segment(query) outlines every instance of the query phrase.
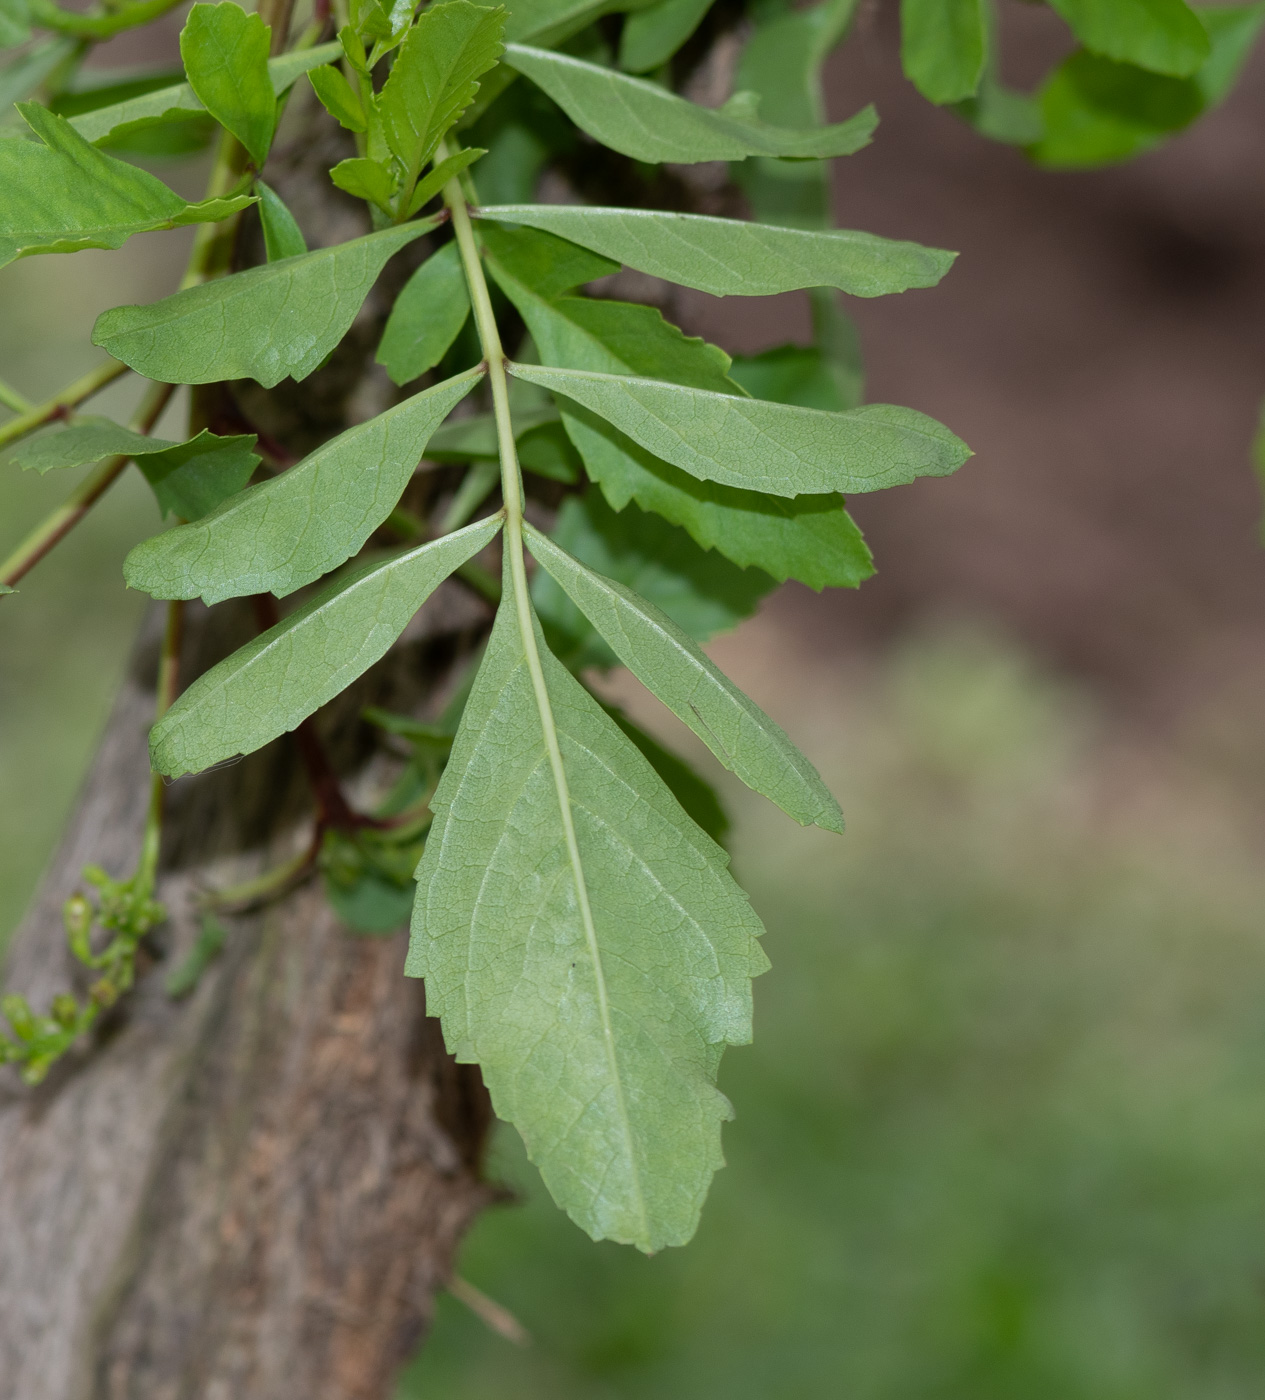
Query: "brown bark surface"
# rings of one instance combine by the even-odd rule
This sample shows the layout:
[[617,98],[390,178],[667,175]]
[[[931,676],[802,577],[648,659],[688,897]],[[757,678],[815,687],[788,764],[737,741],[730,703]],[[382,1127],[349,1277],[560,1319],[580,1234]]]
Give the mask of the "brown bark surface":
[[[490,1195],[477,1170],[489,1110],[477,1070],[453,1064],[425,1010],[422,984],[402,977],[405,937],[355,938],[338,925],[315,881],[265,912],[229,919],[227,948],[186,1001],[169,999],[162,981],[197,937],[196,888],[240,878],[299,848],[312,829],[292,739],[284,738],[251,759],[172,788],[159,894],[172,914],[133,991],[92,1039],[31,1090],[6,1069],[0,1087],[0,1399],[26,1400],[380,1400],[423,1331],[465,1225]],[[153,709],[153,642],[139,649],[75,818],[36,907],[15,940],[5,980],[41,1009],[76,977],[61,928],[60,907],[88,861],[124,875],[136,861],[146,802],[146,733]],[[325,716],[325,734],[340,770],[364,769],[366,739],[356,714],[367,701],[414,709],[486,622],[482,606],[451,584],[418,616],[405,643]],[[225,652],[244,616],[218,621],[194,614],[186,659],[192,673]]]

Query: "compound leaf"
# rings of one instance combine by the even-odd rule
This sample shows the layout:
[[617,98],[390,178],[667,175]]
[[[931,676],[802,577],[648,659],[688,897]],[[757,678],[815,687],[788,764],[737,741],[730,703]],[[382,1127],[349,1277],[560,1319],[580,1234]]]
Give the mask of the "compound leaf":
[[407,974],[426,978],[429,1009],[440,1015],[447,1045],[459,1061],[479,1063],[497,1115],[515,1124],[554,1198],[587,1233],[653,1250],[685,1242],[694,1231],[711,1176],[722,1163],[719,1125],[732,1111],[714,1083],[722,1046],[750,1039],[750,979],[768,966],[756,940],[762,927],[728,872],[725,854],[686,817],[649,764],[592,698],[543,646],[535,620],[527,616],[541,654],[535,677],[511,590],[508,586],[447,767],[431,805],[435,818],[421,864]]
[[404,41],[378,99],[387,143],[407,174],[406,185],[434,153],[441,138],[471,102],[478,90],[478,78],[495,65],[503,50],[504,7],[484,8],[463,0],[450,0],[426,7]]
[[283,258],[300,256],[308,252],[305,239],[293,215],[278,195],[261,180],[255,180],[255,190],[259,197],[259,211],[265,243],[266,256],[269,262],[275,262]]
[[154,176],[94,149],[67,120],[34,103],[18,104],[27,125],[41,138],[40,142],[12,139],[0,141],[0,186],[5,192],[0,208],[0,267],[22,256],[40,253],[66,253],[88,248],[119,248],[133,233],[171,227],[187,222],[216,221],[254,201],[249,196],[190,204]]
[[380,231],[328,248],[254,268],[186,289],[149,305],[116,307],[101,314],[94,327],[92,341],[147,377],[163,382],[197,384],[251,376],[268,389],[290,374],[300,380],[315,370],[345,334],[387,259],[435,226],[436,219],[428,219]]
[[197,3],[192,7],[180,36],[180,51],[190,86],[207,111],[241,142],[258,169],[264,165],[275,129],[277,106],[268,67],[271,32],[258,14],[249,14],[232,0],[219,3]]
[[943,426],[915,410],[893,405],[868,405],[837,413],[734,396],[656,380],[586,371],[514,364],[512,374],[568,397],[607,421],[651,453],[702,480],[785,496],[834,491],[864,492],[907,483],[920,477],[952,474],[970,454],[966,446]]
[[588,569],[528,524],[525,535],[531,552],[590,621],[626,667],[705,742],[719,760],[749,786],[769,798],[801,824],[842,832],[840,808],[810,763],[772,720],[724,675],[689,636],[659,609],[621,584]]
[[904,73],[930,102],[941,104],[964,100],[974,95],[984,74],[987,46],[986,17],[983,0],[901,0],[901,56]]
[[1211,52],[1209,37],[1196,12],[1180,0],[1051,0],[1052,7],[1059,13],[1086,48],[1105,57],[1170,76],[1185,77],[1197,72]]
[[635,159],[651,162],[695,163],[714,160],[742,160],[752,156],[807,158],[848,155],[867,145],[878,119],[870,106],[841,124],[797,130],[773,126],[757,119],[752,95],[740,95],[718,111],[700,107],[650,82],[563,54],[511,43],[505,50],[505,63],[527,76],[563,109],[579,127],[601,143]]
[[769,295],[807,287],[828,286],[868,298],[937,284],[957,255],[863,232],[840,230],[810,231],[711,217],[658,211],[567,205],[513,205],[485,207],[477,211],[480,218],[545,230],[640,271],[716,295]]
[[439,363],[460,332],[470,312],[469,294],[457,244],[451,241],[418,268],[396,298],[376,356],[397,386],[407,383]]
[[[739,568],[719,554],[701,549],[683,530],[630,504],[617,514],[595,487],[580,496],[567,496],[560,508],[551,537],[558,547],[596,573],[616,580],[660,609],[689,636],[701,642],[731,628],[754,612],[761,598],[774,587],[774,580],[760,570]],[[556,655],[572,669],[617,665],[617,658],[574,602],[548,572],[540,571],[532,583],[533,600]]]
[[432,431],[483,376],[476,368],[425,391],[328,442],[286,472],[237,495],[205,519],[145,540],[128,554],[123,571],[129,585],[161,598],[203,598],[209,605],[230,597],[270,591],[281,597],[310,582],[352,557],[393,509],[415,469]]
[[501,517],[495,516],[385,561],[365,564],[328,587],[283,620],[195,680],[151,731],[150,752],[153,770],[174,777],[201,770],[239,754],[248,754],[294,726],[348,686],[385,653],[439,583],[491,541],[501,526]]

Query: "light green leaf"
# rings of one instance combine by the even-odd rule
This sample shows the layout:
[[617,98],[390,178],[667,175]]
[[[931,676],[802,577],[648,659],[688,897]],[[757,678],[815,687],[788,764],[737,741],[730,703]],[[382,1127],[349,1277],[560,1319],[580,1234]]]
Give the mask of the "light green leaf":
[[484,155],[486,151],[476,146],[459,151],[440,162],[418,183],[409,202],[406,216],[411,217],[420,211],[429,200],[439,194],[445,184]]
[[514,364],[514,375],[563,395],[596,413],[651,453],[702,480],[785,496],[833,491],[864,492],[908,483],[920,476],[950,475],[971,454],[964,444],[940,424],[912,409],[875,403],[838,414],[721,394],[651,379]]
[[598,483],[614,510],[623,510],[630,500],[682,527],[705,549],[714,549],[740,566],[759,568],[780,582],[792,577],[818,590],[825,587],[856,587],[875,572],[870,553],[838,494],[802,495],[791,499],[699,481],[655,457],[596,416],[575,407],[562,416],[567,432],[581,454],[589,477]]
[[[753,614],[760,601],[776,584],[760,570],[739,568],[719,554],[701,549],[683,530],[630,504],[616,514],[595,487],[581,496],[568,496],[561,505],[551,537],[558,547],[596,573],[615,580],[655,605],[689,636],[701,642],[731,628]],[[543,570],[533,580],[532,597],[555,654],[572,670],[617,664],[617,658],[561,585]]]
[[1044,128],[1040,106],[1032,96],[1006,87],[986,68],[975,96],[958,104],[954,109],[983,136],[998,142],[1020,146],[1029,146],[1041,140]]
[[591,622],[626,667],[705,742],[719,760],[749,786],[769,798],[800,823],[839,832],[844,828],[839,807],[810,763],[772,720],[727,678],[684,631],[655,606],[620,583],[593,572],[528,524],[524,527],[529,550]]
[[983,0],[901,0],[901,58],[905,74],[929,101],[939,104],[961,101],[974,95],[984,71],[986,54],[986,19]]
[[230,597],[270,591],[281,597],[314,580],[354,555],[396,505],[436,426],[483,376],[478,368],[431,388],[323,445],[291,469],[244,492],[198,523],[182,526],[142,542],[126,557],[124,572],[128,585],[162,598],[203,598],[209,605]]
[[249,754],[293,727],[341,691],[384,655],[431,593],[452,572],[490,542],[502,525],[500,517],[491,518],[382,562],[368,563],[325,589],[278,624],[196,679],[151,731],[150,753],[153,770],[172,777],[206,768],[239,754]]
[[735,100],[718,110],[701,108],[652,83],[565,55],[512,43],[506,47],[505,62],[527,76],[550,96],[582,130],[612,149],[646,162],[694,163],[712,160],[739,160],[758,155],[802,158],[839,156],[853,153],[867,144],[878,119],[870,107],[842,124],[801,130],[774,127],[757,119],[751,102]]
[[176,226],[184,222],[215,221],[253,201],[249,197],[191,205],[154,176],[98,151],[79,136],[69,122],[35,103],[21,103],[18,108],[41,142],[12,139],[0,141],[0,186],[5,192],[0,208],[0,265],[37,253],[68,253],[89,247],[118,249],[134,233]]
[[605,14],[638,10],[654,0],[515,0],[510,6],[506,24],[506,39],[517,41],[535,40],[542,48],[556,46],[588,26]]
[[466,0],[449,0],[426,7],[403,43],[378,100],[387,142],[406,173],[406,189],[435,151],[439,141],[473,99],[478,90],[478,78],[495,65],[503,50],[504,8],[479,7]]
[[545,230],[640,271],[716,295],[768,295],[815,286],[831,286],[866,298],[936,284],[950,268],[955,254],[859,232],[842,230],[812,231],[663,211],[592,207],[580,205],[511,205],[480,208],[479,218]]
[[283,258],[301,256],[308,251],[302,232],[290,211],[277,194],[261,180],[255,180],[255,189],[259,197],[259,210],[268,262],[274,262]]
[[257,168],[263,167],[276,125],[276,101],[267,65],[271,33],[258,14],[249,14],[233,0],[193,4],[180,37],[181,55],[190,86],[205,108],[242,143]]
[[435,818],[418,873],[419,888],[406,974],[425,977],[429,1011],[440,1016],[447,1045],[458,1061],[479,1063],[497,1115],[516,1125],[554,1198],[591,1236],[632,1243],[647,1251],[685,1242],[693,1233],[712,1174],[721,1165],[720,1124],[732,1110],[713,1085],[723,1045],[750,1039],[750,978],[768,966],[758,946],[759,922],[727,871],[725,854],[685,817],[648,762],[539,641],[541,668],[535,686],[522,631],[508,587],[449,762],[431,805]]
[[1211,47],[1210,56],[1195,76],[1208,107],[1216,105],[1228,96],[1238,78],[1265,21],[1265,2],[1247,5],[1202,7],[1196,12],[1208,33]]
[[130,457],[165,451],[181,444],[137,432],[100,417],[85,417],[68,426],[25,441],[12,453],[11,461],[24,470],[32,470],[42,475],[49,471],[74,468],[115,454]]
[[728,817],[714,788],[685,761],[662,745],[652,736],[635,724],[618,707],[602,704],[604,710],[644,756],[675,798],[687,816],[719,845],[723,845],[730,826]]
[[391,213],[390,205],[396,189],[395,175],[383,163],[368,157],[354,157],[343,160],[330,171],[331,180],[338,187],[350,194],[374,204],[385,212]]
[[469,294],[457,244],[451,241],[420,266],[398,295],[387,323],[376,357],[397,385],[407,383],[439,363],[458,335],[470,312]]
[[1170,76],[1183,77],[1193,75],[1210,55],[1210,41],[1197,13],[1180,0],[1051,0],[1051,6],[1059,13],[1086,48],[1105,57]]
[[358,133],[366,131],[366,121],[360,98],[339,69],[331,64],[327,64],[309,70],[308,77],[318,98],[327,111],[346,129]]
[[641,73],[657,68],[671,58],[693,34],[714,0],[660,0],[657,4],[633,14],[626,21],[622,32],[619,53],[619,66],[628,72]]
[[[109,138],[112,144],[147,128],[175,120],[187,120],[190,115],[205,114],[206,110],[189,84],[185,83],[152,92],[106,107],[99,108],[70,119],[76,131],[89,142],[98,143]],[[275,97],[283,95],[304,72],[341,57],[341,47],[336,41],[305,50],[296,50],[269,61],[268,70]]]
[[149,305],[118,307],[101,314],[94,327],[92,341],[145,376],[160,382],[198,384],[251,376],[268,389],[289,375],[300,380],[315,370],[341,340],[387,260],[407,244],[437,226],[434,218],[376,232],[341,244],[238,273],[184,290]]

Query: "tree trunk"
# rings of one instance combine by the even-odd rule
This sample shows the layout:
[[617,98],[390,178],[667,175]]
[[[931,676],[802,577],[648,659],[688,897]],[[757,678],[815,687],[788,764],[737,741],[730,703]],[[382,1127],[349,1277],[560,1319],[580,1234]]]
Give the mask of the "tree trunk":
[[[0,1087],[0,1398],[13,1400],[380,1400],[423,1331],[463,1230],[492,1193],[479,1178],[480,1151],[491,1115],[477,1071],[449,1059],[418,982],[403,978],[404,937],[355,938],[338,925],[315,881],[262,913],[230,920],[227,947],[186,1000],[172,1001],[162,981],[197,937],[193,891],[247,876],[299,849],[311,830],[294,742],[287,736],[252,758],[171,788],[159,896],[171,911],[160,948],[91,1043],[60,1062],[42,1087],[27,1089],[6,1069]],[[40,1008],[75,979],[61,927],[60,907],[89,861],[122,875],[135,864],[146,806],[146,731],[152,716],[156,627],[138,650],[70,831],[9,959],[7,984]],[[452,583],[436,594],[399,646],[323,718],[334,761],[342,773],[366,769],[364,728],[355,716],[369,702],[418,711],[486,625],[486,609]],[[248,634],[245,608],[191,614],[185,670],[194,675]]]

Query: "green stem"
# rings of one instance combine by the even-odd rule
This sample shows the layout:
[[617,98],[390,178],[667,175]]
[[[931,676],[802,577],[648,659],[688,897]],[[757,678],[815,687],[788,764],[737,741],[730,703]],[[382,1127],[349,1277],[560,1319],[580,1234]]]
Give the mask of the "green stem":
[[34,406],[17,391],[0,379],[0,402],[18,414],[26,414],[32,411]]
[[[567,775],[538,645],[525,565],[523,534],[523,489],[509,400],[505,357],[460,177],[445,185],[443,197],[450,214],[469,288],[471,303],[484,354],[493,403],[501,463],[502,492],[506,519],[504,533],[514,606],[528,670],[540,718],[586,942],[593,967],[608,1068],[619,1105],[619,1119],[626,1126],[628,1158],[633,1159],[632,1144],[614,1040],[614,1032],[600,950],[577,837]],[[440,162],[450,153],[442,142],[435,159]],[[644,1224],[645,1203],[640,1202]]]
[[30,0],[29,8],[31,19],[37,26],[62,33],[99,41],[108,39],[126,30],[146,24],[159,17],[179,4],[181,0],[134,0],[107,14],[83,14],[63,10],[51,0]]
[[121,361],[110,359],[86,374],[49,399],[38,405],[21,410],[19,416],[0,427],[0,448],[19,439],[77,406],[100,391],[113,381],[129,371],[129,367]]

